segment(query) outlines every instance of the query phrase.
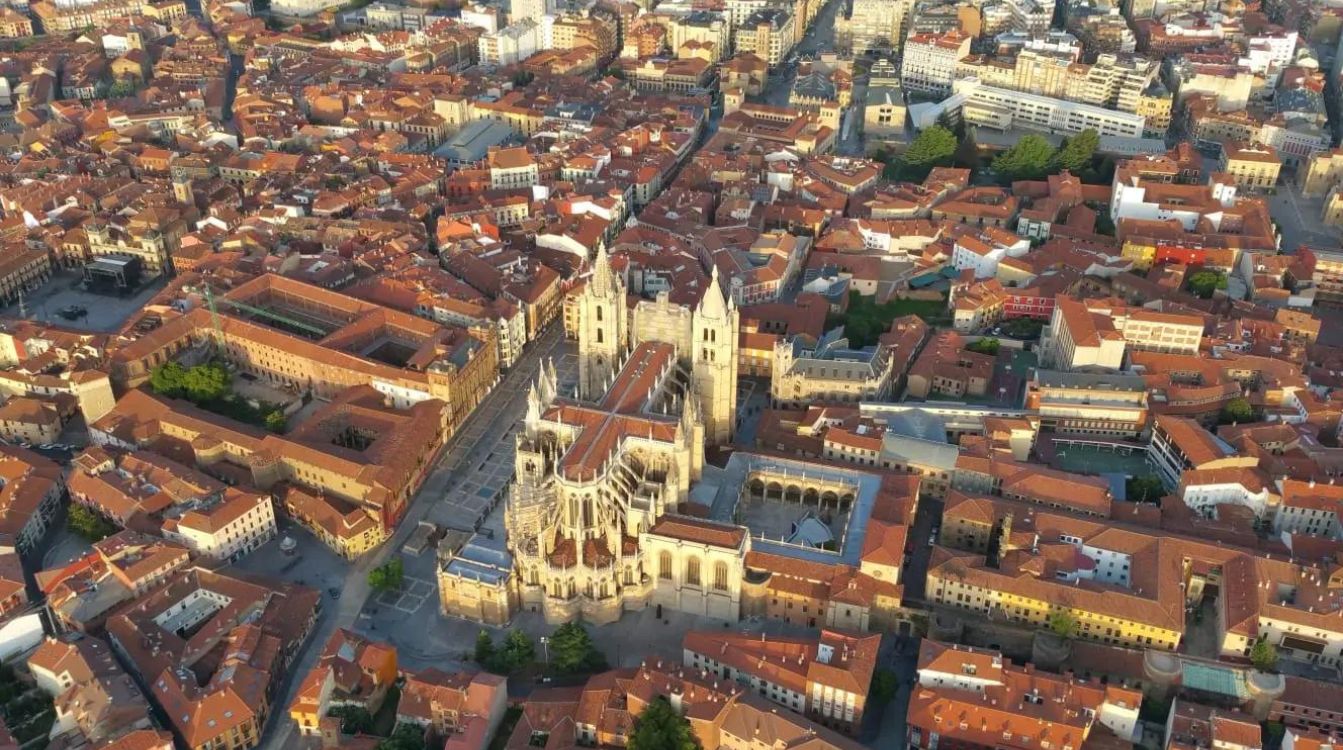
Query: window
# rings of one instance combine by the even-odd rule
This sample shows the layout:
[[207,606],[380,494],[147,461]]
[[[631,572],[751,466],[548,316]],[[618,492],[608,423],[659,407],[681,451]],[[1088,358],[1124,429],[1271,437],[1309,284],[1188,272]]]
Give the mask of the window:
[[687,561],[686,565],[685,584],[699,586],[700,584],[700,562],[698,557],[690,557]]
[[720,561],[715,564],[714,581],[714,588],[718,590],[728,590],[728,565],[724,562]]
[[659,578],[669,580],[673,578],[673,563],[671,553],[667,551],[662,551],[659,556]]

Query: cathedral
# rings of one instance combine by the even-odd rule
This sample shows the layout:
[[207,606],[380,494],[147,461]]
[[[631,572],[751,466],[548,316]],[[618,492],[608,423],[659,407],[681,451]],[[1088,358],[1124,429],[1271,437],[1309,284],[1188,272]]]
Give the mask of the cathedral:
[[[612,269],[605,251],[598,251],[589,282],[578,296],[578,381],[574,393],[561,394],[553,366],[545,367],[529,393],[526,416],[517,440],[515,476],[505,510],[506,554],[497,557],[508,569],[490,573],[464,556],[439,579],[445,612],[503,622],[518,608],[542,612],[548,622],[612,622],[624,611],[659,603],[657,585],[670,579],[652,568],[650,548],[679,547],[706,538],[714,541],[695,554],[695,576],[701,564],[716,585],[705,585],[702,598],[684,606],[736,618],[735,591],[748,541],[740,528],[685,519],[662,523],[663,515],[678,508],[702,473],[705,446],[728,443],[732,438],[736,412],[738,310],[719,285],[716,269],[698,302],[692,306],[671,303],[665,293],[630,306],[625,278]],[[669,540],[663,532],[689,537]]]

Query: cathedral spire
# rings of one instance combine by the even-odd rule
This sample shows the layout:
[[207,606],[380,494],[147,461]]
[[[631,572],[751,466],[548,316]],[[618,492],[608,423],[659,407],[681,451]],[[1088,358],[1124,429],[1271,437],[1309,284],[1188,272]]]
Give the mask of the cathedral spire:
[[725,297],[719,277],[719,271],[716,264],[711,264],[710,283],[699,303],[698,314],[711,318],[723,318],[731,308],[729,302],[725,302]]
[[592,285],[599,294],[613,289],[612,272],[608,256],[604,244],[599,244],[593,263]]

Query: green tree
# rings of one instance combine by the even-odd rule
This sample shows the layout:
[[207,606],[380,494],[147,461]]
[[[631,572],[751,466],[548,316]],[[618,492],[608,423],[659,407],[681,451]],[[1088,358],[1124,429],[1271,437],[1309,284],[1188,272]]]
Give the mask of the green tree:
[[527,86],[535,79],[535,74],[528,71],[520,71],[513,75],[512,81],[515,87],[521,88]]
[[499,671],[510,672],[522,668],[532,663],[535,659],[535,647],[531,638],[522,631],[514,629],[510,631],[505,638],[499,655],[498,666],[503,668]]
[[1076,619],[1069,612],[1059,611],[1050,615],[1048,622],[1049,629],[1055,634],[1064,639],[1070,639],[1076,636],[1079,632],[1079,625]]
[[1141,477],[1132,477],[1126,480],[1126,500],[1134,502],[1158,503],[1165,493],[1165,488],[1160,479],[1154,476],[1145,476]]
[[70,503],[67,520],[67,528],[74,533],[91,542],[99,541],[118,531],[118,527],[112,522],[101,514],[87,506],[77,503]]
[[396,725],[391,736],[380,741],[376,746],[375,750],[422,750],[426,747],[425,740],[425,727],[414,723],[403,722]]
[[1251,649],[1250,658],[1254,667],[1262,671],[1271,671],[1277,668],[1278,652],[1275,646],[1262,637],[1254,642]]
[[605,659],[593,643],[587,631],[578,623],[567,623],[557,628],[550,638],[548,650],[550,662],[559,672],[568,673],[584,671],[598,671],[605,668]]
[[872,705],[880,707],[889,703],[896,695],[898,684],[898,679],[895,673],[888,669],[878,669],[873,673],[869,690],[869,701]]
[[634,729],[627,741],[627,750],[699,750],[699,745],[687,719],[677,713],[665,697],[659,696],[644,709],[634,722]]
[[373,726],[373,719],[367,710],[360,706],[348,705],[341,705],[330,708],[327,715],[341,719],[341,732],[348,735],[361,734],[366,734],[370,732]]
[[1226,276],[1218,271],[1206,270],[1201,270],[1189,276],[1186,285],[1189,290],[1198,297],[1205,299],[1211,298],[1217,290],[1226,290],[1228,285]]
[[1219,423],[1224,424],[1242,423],[1256,421],[1256,412],[1251,402],[1243,397],[1236,397],[1229,400],[1223,407],[1219,415]]
[[926,178],[930,171],[935,167],[951,165],[958,146],[955,134],[947,128],[935,125],[920,132],[902,156],[900,172],[903,179],[919,182]]
[[627,76],[624,70],[617,66],[610,66],[604,72],[605,76],[613,77],[622,80],[626,80]]
[[186,371],[180,364],[174,361],[170,361],[157,367],[151,372],[150,383],[151,389],[157,394],[172,397],[180,397],[184,392],[184,383]]
[[953,164],[957,167],[969,169],[973,172],[978,171],[982,165],[979,148],[972,130],[961,137],[953,157]]
[[1020,180],[1038,180],[1044,178],[1048,173],[1054,152],[1048,141],[1038,135],[1031,134],[1023,137],[996,158],[993,163],[993,168],[1002,181],[1009,182]]
[[404,579],[404,566],[402,561],[398,556],[368,572],[368,583],[375,591],[383,591],[400,589]]
[[110,98],[122,98],[132,96],[136,93],[139,87],[136,81],[129,79],[115,81],[107,90],[107,96]]
[[1093,173],[1093,168],[1096,152],[1099,146],[1099,135],[1095,129],[1086,129],[1081,133],[1064,141],[1054,156],[1054,170],[1067,170],[1080,177],[1090,177]]
[[978,353],[992,356],[996,356],[1000,350],[1001,344],[998,339],[989,337],[983,337],[965,346],[966,350]]
[[267,430],[274,433],[281,434],[285,432],[287,425],[287,417],[282,410],[277,409],[267,412],[264,418],[264,425]]
[[481,630],[477,637],[474,652],[474,659],[480,666],[488,668],[496,657],[496,650],[491,636],[487,631]]
[[196,366],[186,371],[182,383],[186,397],[196,403],[201,404],[223,398],[230,393],[231,381],[231,375],[225,367],[216,363],[210,363]]

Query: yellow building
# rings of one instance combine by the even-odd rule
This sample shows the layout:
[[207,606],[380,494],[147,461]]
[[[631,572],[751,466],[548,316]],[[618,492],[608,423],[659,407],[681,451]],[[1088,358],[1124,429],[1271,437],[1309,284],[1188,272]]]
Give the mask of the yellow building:
[[1243,189],[1272,191],[1277,183],[1282,163],[1277,151],[1273,146],[1259,144],[1228,144],[1223,147],[1220,163],[1220,170],[1231,176],[1233,183],[1238,187]]
[[362,708],[371,715],[377,713],[391,688],[400,676],[395,649],[387,645],[366,639],[348,630],[338,629],[325,645],[318,663],[304,677],[297,694],[289,707],[289,714],[297,725],[301,736],[318,736],[331,727],[328,713],[331,709],[344,706]]
[[1343,149],[1336,149],[1332,151],[1319,153],[1310,159],[1302,186],[1302,194],[1308,196],[1318,196],[1327,194],[1337,185],[1343,181]]

